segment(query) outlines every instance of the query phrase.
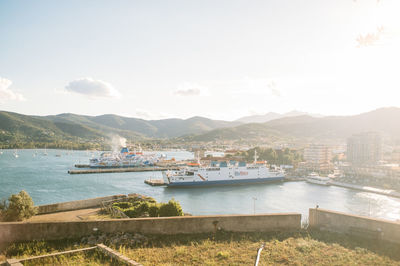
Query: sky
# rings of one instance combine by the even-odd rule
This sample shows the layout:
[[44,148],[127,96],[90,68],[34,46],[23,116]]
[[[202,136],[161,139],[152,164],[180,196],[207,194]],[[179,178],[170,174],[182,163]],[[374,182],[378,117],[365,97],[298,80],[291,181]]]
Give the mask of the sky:
[[350,115],[390,106],[400,107],[400,29],[400,0],[315,0],[209,1],[169,0],[151,1],[105,1],[99,0],[43,1],[0,0],[0,110],[33,115],[49,115],[63,113],[72,113],[88,115],[115,114],[146,119],[183,118],[203,116],[215,119],[232,120],[248,115],[275,112],[283,113],[295,110],[326,115]]

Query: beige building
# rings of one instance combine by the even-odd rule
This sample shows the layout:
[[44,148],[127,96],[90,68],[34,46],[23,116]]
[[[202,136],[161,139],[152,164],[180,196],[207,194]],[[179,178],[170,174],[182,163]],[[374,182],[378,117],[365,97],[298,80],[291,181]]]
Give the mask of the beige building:
[[332,157],[332,152],[329,146],[320,144],[313,144],[308,147],[304,149],[304,155],[303,155],[305,163],[304,167],[309,170],[313,171],[317,171],[323,173],[328,172],[333,169],[331,161]]

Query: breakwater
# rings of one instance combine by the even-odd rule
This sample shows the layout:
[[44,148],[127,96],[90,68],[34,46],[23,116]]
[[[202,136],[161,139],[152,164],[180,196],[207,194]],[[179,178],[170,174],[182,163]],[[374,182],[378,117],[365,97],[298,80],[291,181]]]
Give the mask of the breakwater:
[[351,184],[340,182],[333,181],[329,181],[328,185],[332,185],[346,188],[363,191],[383,195],[400,198],[400,193],[393,190],[388,190],[371,187]]
[[126,168],[96,168],[86,169],[68,170],[69,175],[70,174],[89,174],[108,173],[113,173],[134,172],[145,172],[158,171],[179,170],[179,168],[175,167],[128,167]]

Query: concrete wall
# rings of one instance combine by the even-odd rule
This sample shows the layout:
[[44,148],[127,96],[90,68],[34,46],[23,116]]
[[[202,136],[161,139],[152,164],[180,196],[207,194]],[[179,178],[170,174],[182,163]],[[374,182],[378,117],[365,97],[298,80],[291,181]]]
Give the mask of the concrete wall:
[[127,197],[128,196],[122,194],[120,195],[116,195],[101,197],[82,200],[73,201],[44,205],[37,206],[38,208],[38,214],[43,214],[64,211],[68,211],[81,209],[88,208],[96,207],[100,206],[103,201],[105,201]]
[[309,226],[312,228],[317,228],[324,230],[371,238],[380,239],[396,243],[400,243],[400,223],[385,220],[353,215],[344,213],[331,211],[317,208],[319,209],[309,209]]
[[241,215],[205,216],[170,217],[150,218],[123,219],[94,221],[64,222],[37,222],[33,223],[21,222],[0,223],[0,247],[4,248],[7,244],[20,241],[65,239],[66,238],[77,238],[88,235],[93,234],[95,227],[101,233],[124,232],[138,232],[146,234],[168,234],[191,233],[202,233],[213,232],[219,228],[228,231],[247,232],[262,231],[299,230],[301,226],[301,214],[292,213],[286,214]]

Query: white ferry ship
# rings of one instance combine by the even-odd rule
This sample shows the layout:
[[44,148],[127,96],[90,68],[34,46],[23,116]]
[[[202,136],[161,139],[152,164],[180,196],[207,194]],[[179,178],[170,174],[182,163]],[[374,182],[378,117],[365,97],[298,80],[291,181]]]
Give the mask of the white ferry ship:
[[306,177],[306,181],[310,183],[322,185],[329,185],[330,178],[328,177],[322,177],[317,174],[318,173],[313,172]]
[[155,156],[155,154],[144,154],[142,151],[138,152],[130,152],[127,147],[122,148],[120,153],[116,152],[105,152],[101,154],[99,158],[90,159],[90,164],[89,164],[91,168],[111,168],[132,167],[139,167],[152,166],[160,160],[160,157]]
[[255,164],[248,165],[244,162],[235,163],[230,165],[226,162],[222,162],[206,167],[202,167],[194,163],[193,167],[188,167],[179,171],[174,172],[168,171],[163,173],[164,183],[169,187],[180,187],[203,186],[225,185],[242,184],[248,184],[263,183],[283,180],[285,176],[284,171],[280,169],[271,169],[266,166],[265,162],[259,163],[258,164],[255,159]]

